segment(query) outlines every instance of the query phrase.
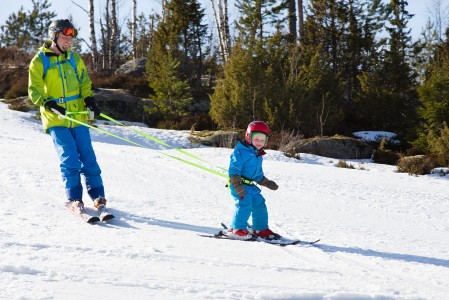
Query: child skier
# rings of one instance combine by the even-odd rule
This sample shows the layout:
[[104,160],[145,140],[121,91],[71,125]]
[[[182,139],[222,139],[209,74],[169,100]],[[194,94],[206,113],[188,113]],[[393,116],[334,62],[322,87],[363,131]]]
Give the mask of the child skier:
[[[271,231],[268,226],[268,213],[264,198],[261,194],[261,190],[253,183],[255,182],[272,190],[277,190],[279,185],[265,177],[262,168],[263,155],[266,154],[263,148],[266,146],[270,130],[267,124],[261,121],[253,121],[248,125],[245,136],[245,141],[239,141],[230,157],[230,163],[229,172],[231,193],[235,200],[235,211],[230,229],[227,234],[230,238],[244,240],[252,239],[252,235],[267,239],[273,239],[279,236]],[[252,213],[252,223],[253,233],[251,234],[247,229],[247,221]]]

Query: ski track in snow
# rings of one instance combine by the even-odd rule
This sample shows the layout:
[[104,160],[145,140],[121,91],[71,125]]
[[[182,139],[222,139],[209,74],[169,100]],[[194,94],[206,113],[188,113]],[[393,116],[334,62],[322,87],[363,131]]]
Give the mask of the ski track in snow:
[[[135,147],[96,132],[92,133],[96,154],[103,173],[109,209],[117,218],[107,223],[94,225],[86,224],[67,212],[57,158],[50,137],[43,133],[40,123],[29,118],[33,114],[10,111],[4,103],[0,103],[0,299],[77,299],[96,298],[119,299],[406,299],[447,299],[449,292],[449,193],[448,178],[436,176],[411,176],[395,173],[395,167],[373,164],[368,161],[351,162],[365,170],[335,168],[338,160],[303,154],[301,160],[290,159],[275,151],[268,151],[264,164],[265,175],[279,184],[279,191],[262,190],[269,208],[270,226],[284,236],[307,240],[322,239],[318,244],[282,247],[260,243],[210,239],[198,235],[218,232],[221,221],[229,224],[233,213],[233,202],[225,186],[226,180],[170,158],[162,153],[182,157],[179,152],[156,145],[126,128],[108,125],[99,125],[104,129],[146,145],[149,149]],[[187,141],[188,132],[157,130],[133,124],[135,128],[211,162],[213,166],[227,166],[231,149],[200,147]],[[93,207],[85,193],[84,199],[88,208]]]

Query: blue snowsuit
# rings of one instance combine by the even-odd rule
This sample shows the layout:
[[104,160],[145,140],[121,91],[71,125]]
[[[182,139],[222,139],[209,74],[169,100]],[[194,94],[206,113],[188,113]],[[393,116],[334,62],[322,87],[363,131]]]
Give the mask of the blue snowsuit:
[[84,175],[86,185],[88,194],[93,200],[101,196],[105,196],[100,167],[97,162],[95,154],[92,145],[88,127],[81,126],[70,128],[59,126],[48,128],[60,160],[60,167],[65,187],[67,198],[70,200],[82,199],[83,189],[81,182],[80,174]]
[[[261,190],[254,184],[243,184],[247,195],[241,200],[232,185],[230,185],[231,194],[235,201],[235,207],[236,207],[231,226],[234,229],[246,229],[248,220],[252,213],[252,226],[254,230],[262,230],[268,228],[268,213],[264,198],[261,194]],[[261,149],[260,151],[244,141],[242,142],[238,142],[230,158],[229,176],[238,175],[241,177],[252,181],[259,182],[264,176],[262,168],[263,156],[266,153]]]

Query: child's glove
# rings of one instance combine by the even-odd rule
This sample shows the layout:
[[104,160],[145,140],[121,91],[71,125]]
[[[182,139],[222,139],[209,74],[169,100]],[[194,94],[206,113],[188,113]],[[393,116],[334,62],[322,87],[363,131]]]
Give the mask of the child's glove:
[[47,100],[44,104],[45,109],[51,111],[56,114],[65,115],[66,113],[66,109],[63,107],[59,106],[56,102],[51,100]]
[[236,175],[232,175],[230,178],[230,183],[234,188],[236,192],[240,197],[241,201],[243,199],[246,194],[246,191],[244,187],[241,179],[240,176]]
[[258,183],[259,185],[264,186],[272,190],[276,190],[278,189],[278,185],[273,181],[268,179],[265,177],[263,177]]

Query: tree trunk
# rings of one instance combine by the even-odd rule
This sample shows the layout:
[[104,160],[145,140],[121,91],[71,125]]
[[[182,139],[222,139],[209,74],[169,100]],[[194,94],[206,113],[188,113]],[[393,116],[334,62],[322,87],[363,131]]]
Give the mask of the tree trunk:
[[166,0],[162,0],[161,2],[162,8],[162,22],[165,22],[166,14],[166,6],[167,2]]
[[229,25],[228,10],[228,1],[226,0],[219,0],[224,2],[223,3],[222,7],[223,7],[222,19],[223,17],[222,26],[224,41],[225,45],[226,61],[229,59],[231,52],[231,41]]
[[220,20],[217,16],[217,12],[216,12],[214,0],[210,0],[211,2],[212,7],[213,15],[217,28],[218,39],[220,51],[221,55],[223,60],[225,60],[224,47],[222,34],[220,26]]
[[94,0],[89,0],[89,16],[90,32],[91,52],[93,65],[93,69],[96,70],[98,69],[98,54],[96,38],[95,34],[95,30],[94,9]]
[[138,0],[133,0],[132,5],[132,39],[133,55],[133,59],[137,59],[137,39],[136,32],[137,22],[136,9],[137,11],[136,5],[137,7],[136,1]]
[[116,44],[117,46],[118,29],[116,5],[116,0],[111,0],[111,24],[110,22],[111,32],[109,50],[109,52],[110,68],[115,67],[115,58],[117,49]]
[[297,32],[296,21],[297,20],[296,13],[296,0],[289,0],[288,15],[288,21],[289,29],[289,33],[292,39],[292,41],[296,41],[297,36]]
[[210,0],[212,5],[213,14],[217,28],[218,38],[220,51],[222,59],[225,63],[229,59],[230,49],[229,36],[228,31],[229,33],[229,27],[227,23],[228,18],[227,17],[227,1],[225,0],[218,0],[218,14],[216,9],[214,0]]
[[109,4],[109,0],[106,0],[105,11],[105,24],[100,20],[102,31],[101,30],[102,38],[102,42],[103,64],[103,69],[109,69],[110,67],[110,49],[109,51],[110,43],[111,32],[110,23]]
[[262,5],[261,1],[256,1],[255,8],[260,19],[256,20],[258,21],[258,32],[259,41],[262,41],[263,39],[263,32],[264,34],[263,25],[263,20]]
[[299,37],[302,38],[304,33],[304,13],[303,0],[298,0],[298,23],[299,33]]

